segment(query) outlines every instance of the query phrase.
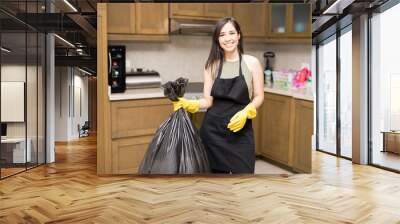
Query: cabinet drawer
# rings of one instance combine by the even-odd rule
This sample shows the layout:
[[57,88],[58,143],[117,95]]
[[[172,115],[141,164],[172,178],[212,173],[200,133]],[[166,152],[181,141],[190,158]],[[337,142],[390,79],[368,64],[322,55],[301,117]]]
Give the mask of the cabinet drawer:
[[155,132],[161,124],[163,122],[167,119],[172,112],[173,108],[170,100],[162,98],[164,99],[156,99],[136,100],[112,102],[111,105],[111,115],[112,137],[113,139],[118,138],[139,136],[146,135],[151,135],[155,133]]

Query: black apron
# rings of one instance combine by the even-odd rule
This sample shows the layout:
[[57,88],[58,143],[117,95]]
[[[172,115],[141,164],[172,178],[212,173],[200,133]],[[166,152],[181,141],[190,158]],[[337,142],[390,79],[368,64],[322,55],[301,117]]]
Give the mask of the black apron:
[[235,133],[231,131],[227,127],[232,117],[250,103],[248,88],[244,77],[242,73],[241,64],[242,56],[239,54],[239,76],[229,79],[220,79],[222,70],[223,62],[220,63],[218,73],[211,90],[211,96],[213,96],[213,105],[207,110],[200,131],[200,135],[205,146],[211,168],[214,172],[229,173],[254,173],[255,161],[255,150],[252,124],[252,120],[247,119],[245,126],[239,131]]

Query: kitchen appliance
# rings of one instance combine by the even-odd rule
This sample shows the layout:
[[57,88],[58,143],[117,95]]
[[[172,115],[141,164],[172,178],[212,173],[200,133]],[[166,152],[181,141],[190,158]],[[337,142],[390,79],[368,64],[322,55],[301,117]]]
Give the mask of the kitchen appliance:
[[266,60],[266,64],[264,72],[264,83],[268,85],[272,85],[274,80],[273,79],[273,72],[272,74],[273,69],[271,65],[270,67],[269,59],[275,57],[275,53],[273,52],[265,52],[264,55],[263,55]]
[[111,93],[117,93],[124,92],[126,88],[126,80],[125,61],[126,57],[125,55],[126,51],[125,46],[109,46],[108,49],[109,64],[108,69],[108,78],[109,84],[111,87]]
[[160,88],[161,86],[161,79],[160,75],[157,71],[151,70],[144,70],[139,68],[135,70],[137,71],[128,72],[126,75],[126,89],[150,88]]
[[7,124],[5,123],[1,123],[1,139],[5,139],[7,135]]
[[195,35],[210,35],[213,33],[215,26],[215,21],[190,20],[186,19],[171,19],[170,24],[170,34]]

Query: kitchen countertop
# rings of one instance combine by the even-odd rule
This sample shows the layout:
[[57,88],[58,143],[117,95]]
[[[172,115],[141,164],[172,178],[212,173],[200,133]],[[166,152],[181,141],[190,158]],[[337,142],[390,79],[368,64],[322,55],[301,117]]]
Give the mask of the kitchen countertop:
[[[109,93],[109,97],[110,101],[127,100],[137,99],[160,98],[165,97],[163,92],[163,88],[162,87],[158,88],[153,88],[133,89],[129,89],[122,93]],[[277,88],[269,87],[264,87],[264,92],[272,93],[277,94],[294,97],[294,98],[304,100],[313,101],[314,99],[313,95],[306,94],[304,89],[294,90],[285,90]],[[203,83],[189,83],[187,90],[187,93],[183,96],[188,99],[200,99],[203,95]]]
[[294,97],[294,98],[304,100],[310,101],[314,101],[314,96],[306,93],[305,90],[306,89],[300,89],[286,90],[278,88],[264,86],[264,92],[272,93],[282,95]]
[[161,98],[165,97],[162,88],[145,88],[141,89],[129,89],[122,93],[110,93],[110,90],[109,93],[109,97],[110,101],[127,100],[139,99],[156,98]]
[[[132,89],[128,89],[123,93],[111,93],[109,89],[109,97],[110,101],[127,100],[139,99],[158,98],[165,98],[163,90],[164,91],[162,87],[158,88],[150,88]],[[188,83],[184,97],[188,99],[198,99],[202,97],[203,95],[203,83]]]

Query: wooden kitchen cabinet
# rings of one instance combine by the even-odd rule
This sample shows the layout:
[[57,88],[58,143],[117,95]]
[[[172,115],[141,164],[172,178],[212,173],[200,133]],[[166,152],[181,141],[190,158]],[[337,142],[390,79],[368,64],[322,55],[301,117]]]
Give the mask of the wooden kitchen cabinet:
[[139,169],[140,164],[143,159],[146,152],[148,148],[148,146],[152,140],[153,135],[149,135],[145,136],[142,136],[126,138],[117,139],[112,141],[112,174],[137,174]]
[[163,41],[168,40],[169,24],[169,3],[107,3],[107,26],[108,40],[113,41],[137,40],[152,41]]
[[135,18],[136,12],[135,14],[136,9],[135,4],[125,3],[113,3],[111,4],[107,4],[107,29],[108,33],[125,34],[132,34],[136,33],[135,24]]
[[271,38],[311,38],[311,8],[310,4],[281,4],[269,4],[268,9],[267,37]]
[[182,17],[180,16],[187,17],[201,17],[203,16],[204,8],[204,4],[202,3],[170,3],[171,5],[171,16],[172,18],[177,17]]
[[189,19],[202,20],[217,20],[224,17],[231,16],[232,14],[232,3],[171,3],[171,18]]
[[157,99],[147,99],[133,100],[115,101],[111,102],[111,116],[112,160],[112,172],[116,174],[133,174],[137,173],[140,164],[147,149],[147,148],[160,124],[164,122],[169,117],[173,110],[170,100],[163,98]]
[[234,18],[238,21],[240,25],[245,39],[248,37],[266,37],[267,21],[267,5],[264,3],[239,3],[237,4],[233,4],[233,8],[232,13]]
[[300,172],[311,173],[311,167],[312,159],[311,150],[312,146],[311,144],[312,140],[311,140],[313,132],[313,103],[309,101],[295,99],[295,110],[294,141],[293,160],[292,166],[294,170]]
[[204,6],[204,16],[207,17],[220,19],[220,18],[232,16],[232,4],[228,3],[205,3]]
[[278,4],[269,4],[268,11],[268,25],[267,29],[268,29],[267,33],[269,37],[287,37],[290,35],[289,28],[289,21],[290,17],[289,4],[280,3]]
[[309,4],[290,4],[289,7],[289,31],[291,36],[294,37],[306,37],[311,38],[312,34],[311,29],[311,20],[312,16],[311,5]]
[[262,133],[263,109],[263,105],[257,109],[257,117],[252,120],[253,132],[254,136],[255,146],[256,155],[260,155],[261,154],[262,144]]
[[136,33],[141,34],[149,34],[156,35],[154,34],[160,35],[164,34],[167,35],[169,30],[168,23],[168,3],[136,3]]
[[264,101],[263,105],[262,124],[262,142],[261,155],[281,163],[285,165],[289,165],[289,154],[292,146],[290,140],[292,137],[291,131],[293,130],[292,125],[292,97],[269,93],[265,93]]
[[265,157],[292,169],[293,171],[301,173],[311,173],[312,157],[312,152],[311,139],[313,132],[313,102],[311,101],[294,98],[295,97],[266,92],[265,94],[261,122],[261,145],[260,154]]

